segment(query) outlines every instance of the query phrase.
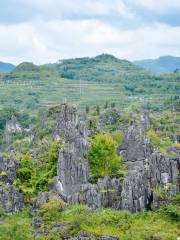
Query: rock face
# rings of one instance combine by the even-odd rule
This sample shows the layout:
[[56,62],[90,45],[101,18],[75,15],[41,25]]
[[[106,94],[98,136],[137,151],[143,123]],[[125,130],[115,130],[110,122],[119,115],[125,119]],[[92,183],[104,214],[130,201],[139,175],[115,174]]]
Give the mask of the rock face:
[[18,133],[22,134],[23,133],[23,129],[17,120],[15,116],[12,116],[10,120],[6,122],[6,125],[4,135],[4,142],[8,144],[11,142],[13,132],[14,133]]
[[21,194],[19,192],[13,185],[6,184],[2,185],[1,183],[0,188],[0,210],[6,213],[11,214],[18,212],[22,207],[23,205],[23,198]]
[[19,165],[19,162],[15,160],[10,159],[2,157],[1,155],[0,157],[0,181],[6,183],[12,183],[16,176],[16,171]]
[[118,154],[122,156],[128,171],[128,176],[125,177],[122,183],[118,180],[119,179],[107,177],[98,180],[97,184],[90,184],[88,181],[88,163],[85,157],[88,148],[87,141],[88,132],[85,119],[78,118],[76,108],[63,104],[61,108],[53,135],[55,139],[60,139],[67,145],[65,149],[61,150],[59,154],[57,170],[57,177],[54,182],[54,187],[60,196],[64,198],[68,202],[87,204],[93,208],[97,208],[108,207],[118,209],[123,209],[135,212],[160,206],[157,197],[153,190],[154,188],[159,187],[163,189],[168,189],[170,195],[174,194],[179,190],[176,184],[178,175],[178,164],[177,159],[170,159],[155,151],[148,138],[145,134],[145,130],[149,127],[149,119],[147,114],[143,115],[139,123],[132,122],[122,143],[117,150]]
[[111,108],[113,109],[108,109],[103,113],[100,115],[97,121],[97,123],[98,129],[100,129],[104,127],[102,126],[109,125],[117,124],[120,118],[121,117],[119,112],[115,109]]
[[116,179],[111,179],[108,177],[99,180],[97,184],[92,184],[88,183],[88,163],[85,157],[88,147],[87,140],[88,132],[85,119],[82,115],[78,118],[76,108],[63,104],[61,107],[61,111],[58,118],[53,135],[56,139],[61,139],[68,146],[59,152],[58,164],[57,173],[58,176],[55,180],[55,189],[63,198],[69,202],[85,203],[94,208],[107,207],[111,207],[118,208],[119,204],[121,188],[119,181]]
[[32,142],[35,137],[35,133],[33,131],[32,126],[29,126],[29,128],[23,128],[14,115],[12,115],[11,119],[6,122],[6,126],[4,131],[3,142],[6,145],[4,146],[10,147],[11,141],[12,143],[12,138],[14,134],[19,134],[24,136],[25,135],[29,137],[29,142]]
[[21,194],[19,192],[12,184],[12,183],[16,176],[16,171],[19,165],[18,161],[10,159],[7,159],[1,156],[0,157],[0,210],[6,213],[10,214],[14,213],[18,211],[22,208],[23,204],[23,198]]
[[77,111],[75,107],[70,107],[65,104],[61,104],[61,111],[59,114],[56,126],[53,135],[56,140],[60,138],[63,143],[67,146],[59,152],[59,155],[57,169],[58,180],[57,185],[59,185],[59,194],[65,198],[70,195],[80,190],[80,186],[88,181],[88,166],[87,161],[84,157],[87,151],[87,139],[86,141],[87,134],[87,130],[85,124],[85,122],[78,119],[77,115]]
[[111,179],[110,177],[106,177],[102,179],[99,179],[97,184],[91,184],[89,183],[81,185],[80,190],[80,191],[70,196],[69,195],[68,201],[71,202],[83,204],[87,204],[91,207],[95,209],[104,207],[105,208],[111,208],[120,209],[121,195],[121,185],[118,179],[114,178],[115,179]]
[[128,176],[124,179],[122,189],[122,199],[121,208],[129,210],[133,212],[141,211],[153,207],[153,205],[157,205],[157,199],[153,190],[154,188],[159,187],[163,189],[171,188],[168,190],[173,194],[178,190],[178,186],[170,187],[172,183],[176,183],[178,176],[178,168],[177,161],[171,160],[163,155],[159,153],[155,152],[149,140],[144,133],[144,126],[141,122],[138,124],[134,123],[130,126],[122,144],[119,146],[118,150],[119,154],[124,156],[124,162],[129,172]]
[[153,152],[153,148],[151,144],[150,145],[150,140],[146,137],[144,133],[144,129],[141,124],[132,123],[132,124],[129,128],[126,135],[125,136],[122,144],[119,146],[118,151],[119,155],[122,155],[124,159],[124,161],[128,167],[128,170],[132,165],[133,170],[135,167],[137,168],[143,165],[143,160],[148,159],[151,155]]

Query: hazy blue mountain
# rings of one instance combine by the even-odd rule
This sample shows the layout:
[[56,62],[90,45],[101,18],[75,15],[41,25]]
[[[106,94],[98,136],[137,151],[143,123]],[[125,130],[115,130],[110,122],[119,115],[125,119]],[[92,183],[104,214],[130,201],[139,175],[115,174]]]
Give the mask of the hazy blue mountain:
[[150,71],[157,73],[163,73],[177,71],[179,68],[180,70],[180,57],[168,56],[163,56],[156,59],[150,59],[144,60],[134,61],[135,64],[141,67],[142,67],[147,70]]
[[14,69],[16,67],[14,65],[10,63],[0,62],[0,72],[8,72]]

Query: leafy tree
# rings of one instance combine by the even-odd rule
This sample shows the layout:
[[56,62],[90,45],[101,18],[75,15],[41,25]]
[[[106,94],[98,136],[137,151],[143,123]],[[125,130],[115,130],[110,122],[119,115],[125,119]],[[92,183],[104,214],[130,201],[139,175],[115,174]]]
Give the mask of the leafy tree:
[[92,182],[96,182],[99,177],[103,177],[108,175],[113,176],[118,176],[118,170],[122,169],[122,164],[121,159],[116,153],[116,141],[110,136],[112,135],[99,133],[91,140],[91,147],[88,156],[89,163],[90,169],[91,180]]
[[113,103],[115,102],[111,103],[111,108],[115,108],[115,103]]

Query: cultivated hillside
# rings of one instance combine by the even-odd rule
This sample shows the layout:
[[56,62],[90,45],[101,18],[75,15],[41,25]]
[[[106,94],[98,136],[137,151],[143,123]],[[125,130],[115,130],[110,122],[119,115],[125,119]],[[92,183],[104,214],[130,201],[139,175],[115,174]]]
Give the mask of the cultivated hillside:
[[148,72],[128,61],[124,60],[120,60],[110,55],[104,54],[93,58],[83,58],[63,60],[56,64],[37,66],[32,63],[22,63],[9,73],[0,75],[0,97],[1,107],[9,105],[25,109],[29,109],[33,112],[45,106],[51,106],[60,102],[66,101],[76,103],[81,109],[85,109],[85,105],[94,106],[98,105],[103,106],[106,102],[115,103],[118,108],[126,108],[130,110],[135,109],[143,108],[156,110],[161,109],[172,103],[172,100],[178,96],[180,92],[179,82],[180,72],[158,76]]

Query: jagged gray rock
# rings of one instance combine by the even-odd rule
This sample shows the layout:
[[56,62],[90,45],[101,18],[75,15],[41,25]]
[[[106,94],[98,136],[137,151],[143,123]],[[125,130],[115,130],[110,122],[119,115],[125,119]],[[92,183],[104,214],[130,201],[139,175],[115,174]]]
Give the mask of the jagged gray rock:
[[97,184],[92,184],[88,183],[88,163],[84,156],[87,152],[88,147],[87,140],[88,132],[85,117],[81,115],[79,118],[77,115],[77,111],[74,106],[73,108],[65,104],[61,106],[61,111],[59,115],[57,123],[55,128],[54,135],[57,139],[61,139],[68,146],[64,149],[60,150],[59,155],[57,169],[57,173],[58,177],[54,181],[54,187],[59,194],[65,199],[69,202],[74,202],[85,203],[94,208],[107,207],[111,207],[118,208],[120,199],[120,189],[121,187],[119,181],[116,179],[111,179],[107,177],[103,179],[99,179]]
[[23,204],[23,197],[21,193],[12,185],[13,181],[16,177],[16,171],[19,165],[18,161],[0,156],[0,210],[4,212],[10,214],[17,212],[22,208]]
[[5,184],[1,183],[0,186],[0,210],[8,214],[12,214],[18,212],[23,206],[23,198],[21,194],[19,192],[13,185]]
[[[123,155],[125,164],[129,172],[128,176],[124,180],[122,188],[122,199],[121,208],[129,210],[133,212],[141,211],[154,206],[152,205],[157,205],[157,199],[153,190],[153,188],[160,187],[165,188],[169,187],[177,182],[178,174],[178,170],[177,161],[171,160],[162,154],[155,151],[149,140],[145,135],[144,131],[144,127],[141,123],[134,123],[130,126],[122,144],[119,146],[118,150],[119,154]],[[176,186],[171,188],[171,194],[175,194],[178,190],[178,186]]]
[[87,136],[87,131],[86,127],[85,122],[78,118],[77,113],[77,109],[73,106],[69,106],[66,104],[61,104],[61,112],[59,113],[57,121],[53,135],[55,139],[61,139],[62,142],[66,144],[66,148],[60,150],[59,155],[58,161],[57,168],[58,181],[55,182],[58,187],[59,193],[62,197],[66,197],[69,195],[79,191],[81,184],[87,183],[88,179],[88,165],[87,161],[84,156],[85,156],[88,147],[86,138]]
[[110,177],[104,177],[106,178],[98,179],[98,180],[97,184],[92,184],[88,183],[88,184],[81,185],[80,190],[80,191],[75,193],[75,194],[69,196],[68,199],[69,202],[73,202],[82,204],[84,203],[95,209],[104,207],[105,208],[111,208],[120,209],[121,195],[121,185],[119,180],[115,178],[111,179]]
[[102,112],[97,120],[97,125],[98,129],[102,129],[105,125],[111,125],[118,124],[119,121],[121,117],[119,112],[115,109],[112,108],[108,109],[103,113]]
[[23,129],[17,120],[17,119],[13,114],[10,120],[6,122],[6,125],[4,133],[4,142],[8,144],[12,143],[11,142],[12,137],[13,133],[18,133],[22,134],[23,133]]
[[108,176],[98,180],[97,184],[90,184],[88,181],[88,163],[85,157],[88,147],[87,140],[88,132],[86,122],[84,118],[78,118],[75,107],[70,107],[66,104],[63,104],[53,133],[54,138],[59,139],[68,146],[64,149],[60,150],[59,155],[57,169],[57,177],[54,181],[54,188],[66,201],[87,204],[93,208],[111,207],[112,208],[130,210],[128,211],[135,212],[152,208],[158,205],[158,201],[153,189],[159,186],[162,188],[170,188],[170,194],[175,194],[178,190],[177,182],[178,174],[178,164],[177,159],[170,159],[161,154],[156,151],[150,142],[149,138],[145,135],[145,131],[149,126],[149,118],[147,113],[144,113],[139,122],[132,122],[122,143],[118,148],[117,151],[119,155],[123,156],[125,165],[128,171],[128,176],[125,177],[122,184],[117,178],[112,179]]
[[29,128],[23,128],[17,119],[13,114],[11,118],[11,119],[6,122],[6,124],[3,137],[3,141],[4,145],[9,147],[12,141],[12,138],[14,134],[19,134],[24,136],[25,135],[29,137],[29,142],[32,142],[35,137],[35,133],[33,131],[32,126],[29,126]]
[[0,181],[6,183],[12,183],[16,176],[16,171],[19,166],[19,162],[16,160],[11,159],[9,158],[5,158],[2,156],[0,156]]
[[39,208],[45,203],[47,203],[49,199],[49,195],[51,195],[47,192],[40,192],[34,201],[33,200],[32,210],[35,210]]

